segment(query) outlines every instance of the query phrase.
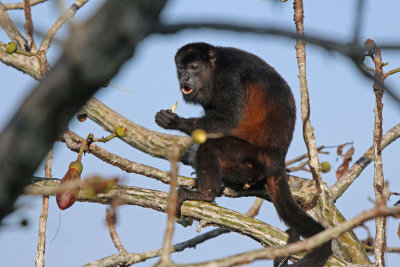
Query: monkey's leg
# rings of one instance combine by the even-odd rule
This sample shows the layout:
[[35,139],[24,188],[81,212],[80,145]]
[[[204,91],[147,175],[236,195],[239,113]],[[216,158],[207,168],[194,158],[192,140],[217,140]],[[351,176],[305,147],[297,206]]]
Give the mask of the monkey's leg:
[[224,137],[220,138],[207,140],[205,143],[200,145],[196,155],[195,166],[197,178],[196,179],[196,189],[181,188],[178,192],[178,215],[183,201],[188,200],[195,200],[211,202],[218,196],[220,196],[225,186],[238,187],[243,188],[246,184],[251,185],[256,183],[260,177],[264,177],[265,167],[257,159],[257,151],[252,145],[245,141],[234,137]]

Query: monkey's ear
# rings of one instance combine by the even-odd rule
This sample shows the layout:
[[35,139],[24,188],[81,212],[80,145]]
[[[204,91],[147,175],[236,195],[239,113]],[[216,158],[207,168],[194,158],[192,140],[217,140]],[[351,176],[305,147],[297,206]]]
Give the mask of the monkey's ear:
[[215,62],[217,58],[216,57],[216,53],[214,49],[211,49],[208,54],[209,56],[209,60],[213,67],[214,67]]

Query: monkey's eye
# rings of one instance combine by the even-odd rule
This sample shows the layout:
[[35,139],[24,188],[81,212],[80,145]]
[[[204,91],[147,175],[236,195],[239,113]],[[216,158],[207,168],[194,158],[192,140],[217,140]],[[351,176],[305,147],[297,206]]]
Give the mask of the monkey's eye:
[[197,65],[192,64],[192,65],[189,66],[190,70],[197,71],[199,70],[199,66]]
[[182,65],[178,65],[177,68],[178,72],[182,73],[184,71],[184,67]]

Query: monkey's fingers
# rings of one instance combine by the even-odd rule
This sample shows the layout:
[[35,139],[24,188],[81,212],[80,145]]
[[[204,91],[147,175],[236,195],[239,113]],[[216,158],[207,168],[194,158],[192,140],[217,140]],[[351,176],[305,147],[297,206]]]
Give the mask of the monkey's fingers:
[[162,110],[158,112],[155,117],[155,122],[161,127],[166,128],[170,128],[171,124],[177,117],[177,115],[173,113],[169,110]]

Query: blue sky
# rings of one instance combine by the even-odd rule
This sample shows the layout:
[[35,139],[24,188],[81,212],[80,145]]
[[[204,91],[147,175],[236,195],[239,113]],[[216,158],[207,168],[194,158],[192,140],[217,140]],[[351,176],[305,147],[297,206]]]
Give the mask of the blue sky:
[[[279,71],[292,88],[297,104],[298,117],[294,139],[288,153],[288,159],[304,153],[305,147],[301,133],[298,72],[293,40],[247,33],[236,33],[204,29],[183,31],[173,35],[152,35],[140,43],[134,57],[126,63],[111,83],[134,93],[128,93],[109,87],[102,89],[95,97],[133,121],[150,129],[163,132],[174,133],[160,128],[154,122],[154,115],[158,110],[168,108],[178,99],[177,113],[185,117],[201,115],[201,108],[184,103],[179,91],[173,59],[176,49],[189,42],[204,41],[216,45],[237,47],[258,55]],[[307,75],[311,101],[311,120],[318,145],[334,145],[353,141],[355,149],[354,159],[358,159],[372,144],[374,98],[371,82],[362,77],[349,60],[340,55],[315,46],[307,45]],[[45,261],[48,266],[78,266],[117,252],[110,239],[104,218],[106,206],[98,204],[79,203],[60,213],[52,196],[50,203]],[[267,1],[211,0],[169,1],[161,18],[168,23],[211,20],[259,26],[274,26],[294,30],[292,2]],[[6,266],[34,266],[41,197],[23,197],[18,200],[19,209],[6,219],[7,226],[0,228],[0,241],[2,264]],[[324,1],[310,0],[305,2],[305,32],[347,43],[351,40],[355,14],[356,0]],[[117,229],[127,250],[131,252],[141,252],[160,248],[162,241],[166,218],[164,214],[151,210],[132,206],[119,208]],[[366,0],[365,16],[362,25],[361,40],[372,37],[378,44],[388,41],[400,43],[400,37],[398,33],[400,2],[395,0],[379,1]],[[0,129],[4,128],[8,120],[36,83],[31,77],[0,63]],[[210,259],[261,247],[248,237],[230,233],[171,257],[179,263]],[[369,198],[374,198],[372,183],[374,169],[370,165],[346,193],[336,202],[337,206],[347,219],[373,206]],[[95,174],[105,177],[120,176],[126,184],[167,191],[167,186],[142,176],[125,173],[96,159],[90,155],[83,157],[83,177]],[[153,158],[132,148],[116,139],[101,146],[123,157],[169,171],[169,162]],[[391,191],[400,192],[398,173],[400,142],[396,140],[383,154],[385,176]],[[44,34],[57,17],[58,12],[53,3],[49,2],[32,8],[35,29]],[[77,156],[61,144],[55,144],[53,177],[63,177],[68,165]],[[400,121],[400,108],[385,95],[384,102],[384,133]],[[89,120],[81,124],[72,119],[70,128],[84,137],[90,132],[100,137],[108,134]],[[222,206],[245,212],[253,202],[252,198],[233,199],[219,198],[216,202]],[[270,203],[264,203],[258,219],[285,229],[277,218],[275,210]],[[187,228],[177,225],[173,242],[181,242],[196,235],[196,225]],[[399,247],[400,243],[396,233],[400,220],[390,219],[388,225],[388,246]],[[78,12],[76,23],[82,22],[96,10],[102,1],[90,1]],[[390,63],[386,70],[400,67],[400,52],[383,51],[383,58]],[[50,47],[49,61],[53,66],[62,48],[54,44]],[[334,149],[331,155],[322,155],[321,160],[330,162],[335,170],[341,164],[337,162]],[[386,80],[399,92],[400,73]],[[388,266],[395,266],[400,260],[400,255],[387,254]],[[323,175],[324,182],[332,185],[335,181],[335,171]],[[24,16],[22,11],[11,11],[12,17],[22,25]],[[15,225],[23,218],[28,218],[29,227],[22,228]],[[9,42],[8,37],[0,29],[0,41]],[[192,169],[182,166],[180,173],[190,175]],[[355,229],[360,239],[366,236],[364,229]],[[63,39],[69,33],[65,28],[56,38]],[[155,261],[142,262],[139,266],[151,266]],[[265,266],[265,261],[252,263],[251,266]],[[295,173],[300,176],[311,178],[309,173]],[[57,236],[51,241],[56,232],[61,217],[61,223]],[[44,172],[40,166],[36,174],[43,176]],[[391,197],[390,205],[395,203],[398,199]],[[373,221],[368,226],[374,231]]]

